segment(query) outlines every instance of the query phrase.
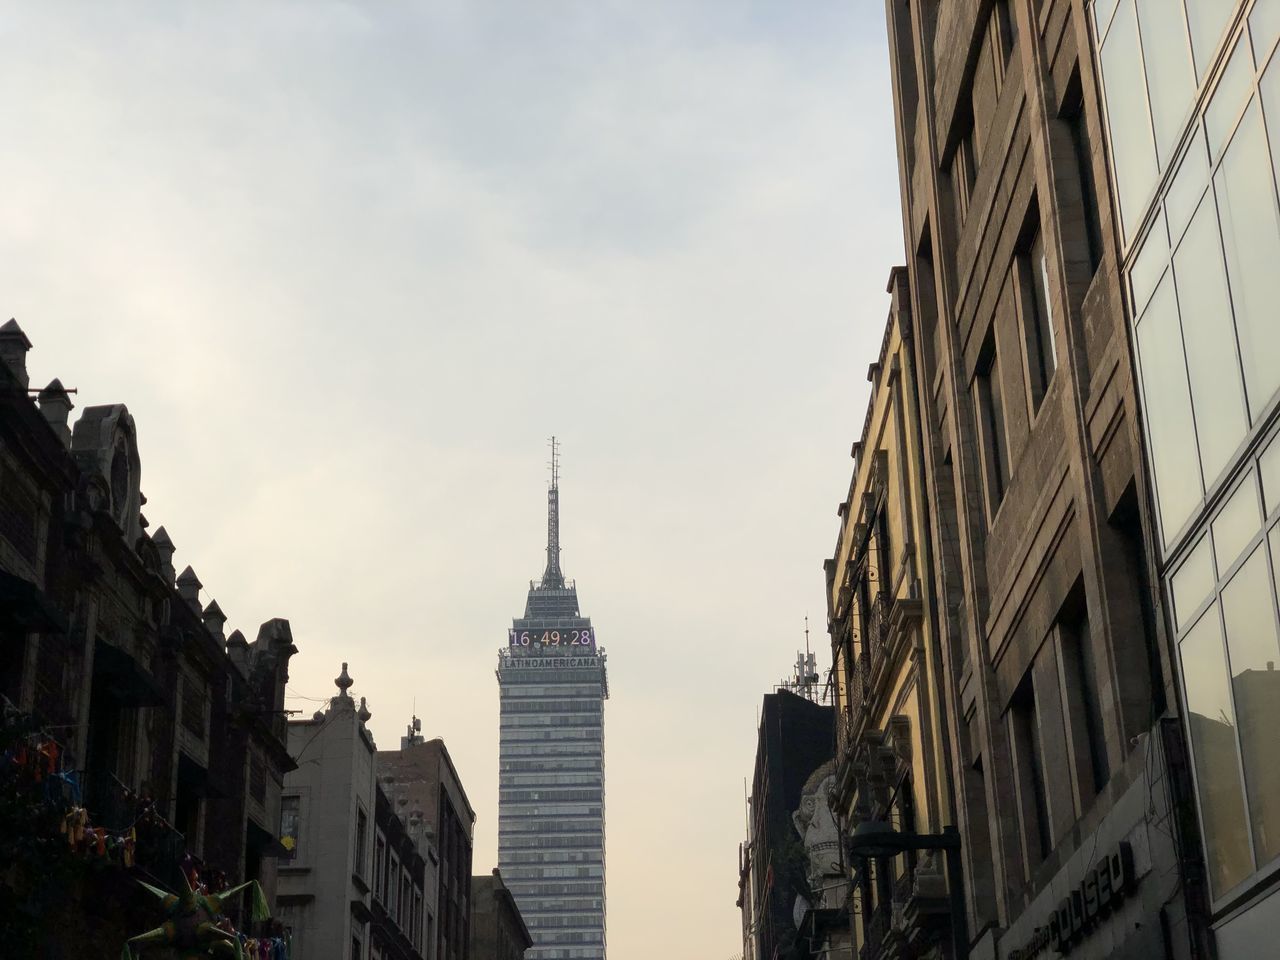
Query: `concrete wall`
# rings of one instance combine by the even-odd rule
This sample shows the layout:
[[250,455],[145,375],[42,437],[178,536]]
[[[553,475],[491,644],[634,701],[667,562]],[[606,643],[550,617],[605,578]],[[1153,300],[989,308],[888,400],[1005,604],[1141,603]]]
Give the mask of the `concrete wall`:
[[[280,863],[278,871],[278,911],[283,921],[293,928],[297,945],[296,960],[320,960],[335,956],[349,957],[353,932],[368,951],[366,923],[353,917],[352,902],[369,907],[375,815],[374,742],[357,713],[355,702],[345,695],[336,697],[321,719],[289,723],[290,750],[299,768],[286,776],[282,795],[300,798],[300,835],[295,859]],[[357,810],[365,813],[366,832],[364,864],[355,863]],[[342,953],[335,953],[335,944],[342,944]]]

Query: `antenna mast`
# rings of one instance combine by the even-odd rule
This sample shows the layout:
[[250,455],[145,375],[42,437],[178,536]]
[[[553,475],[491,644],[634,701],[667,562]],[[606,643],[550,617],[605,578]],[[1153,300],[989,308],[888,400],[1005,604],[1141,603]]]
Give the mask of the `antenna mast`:
[[549,441],[551,452],[550,466],[551,480],[548,492],[547,564],[542,580],[542,586],[560,588],[564,586],[565,580],[560,567],[558,484],[559,474],[559,444],[556,437],[552,436]]

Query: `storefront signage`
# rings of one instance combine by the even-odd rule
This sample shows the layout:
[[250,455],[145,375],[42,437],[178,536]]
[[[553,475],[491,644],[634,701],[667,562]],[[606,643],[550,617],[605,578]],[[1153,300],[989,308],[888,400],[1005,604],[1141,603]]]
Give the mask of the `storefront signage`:
[[1057,906],[1042,925],[1036,927],[1026,943],[1006,954],[1007,960],[1031,960],[1050,947],[1065,956],[1131,892],[1135,881],[1131,846],[1123,841],[1116,844],[1107,855],[1087,871],[1083,879]]

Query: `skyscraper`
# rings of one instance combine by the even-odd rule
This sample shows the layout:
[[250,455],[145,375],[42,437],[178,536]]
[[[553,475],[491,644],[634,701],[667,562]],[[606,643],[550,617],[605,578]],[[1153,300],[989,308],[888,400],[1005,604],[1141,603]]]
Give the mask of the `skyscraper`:
[[500,751],[499,862],[501,871],[535,940],[527,960],[602,960],[605,956],[605,891],[603,702],[608,696],[606,657],[590,621],[580,613],[575,584],[561,573],[559,551],[558,445],[552,437],[552,479],[548,494],[547,565],[540,581],[530,582],[524,615],[513,620],[506,648],[499,653]]

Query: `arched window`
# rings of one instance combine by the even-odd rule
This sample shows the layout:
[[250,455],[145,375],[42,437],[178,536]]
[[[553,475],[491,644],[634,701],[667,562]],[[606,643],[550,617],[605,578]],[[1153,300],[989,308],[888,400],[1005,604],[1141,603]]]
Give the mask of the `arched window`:
[[111,510],[113,516],[123,527],[125,523],[129,497],[130,479],[129,447],[127,437],[122,433],[117,433],[111,461],[110,472]]

